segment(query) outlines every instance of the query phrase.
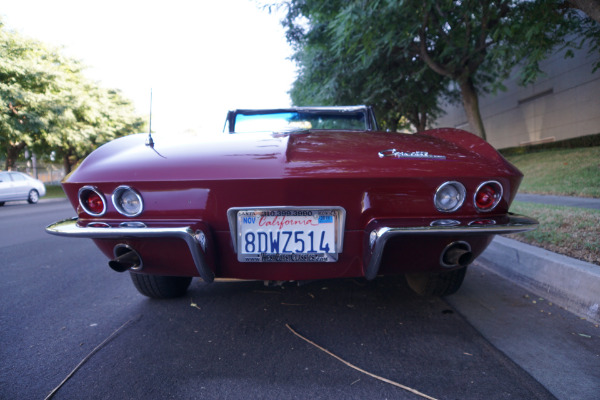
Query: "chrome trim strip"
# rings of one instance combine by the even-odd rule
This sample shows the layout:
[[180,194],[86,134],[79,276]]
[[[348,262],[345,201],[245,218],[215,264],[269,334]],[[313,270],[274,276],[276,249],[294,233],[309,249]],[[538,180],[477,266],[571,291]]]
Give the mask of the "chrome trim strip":
[[102,222],[92,222],[88,223],[87,227],[94,228],[111,228],[111,227],[108,223]]
[[121,222],[119,225],[120,228],[147,228],[147,225],[144,223],[140,221],[128,221],[124,222]]
[[458,234],[477,235],[489,235],[513,233],[531,231],[538,227],[538,221],[532,218],[521,215],[509,213],[508,216],[509,220],[506,224],[486,225],[454,226],[435,226],[413,227],[380,227],[370,232],[369,236],[371,245],[370,249],[370,254],[366,255],[365,263],[366,267],[365,272],[365,278],[370,281],[377,276],[386,243],[390,238],[401,235],[454,235]]
[[205,282],[209,283],[214,280],[214,273],[209,267],[204,254],[201,248],[201,244],[197,241],[195,232],[188,226],[184,227],[173,227],[169,228],[115,227],[111,229],[88,227],[81,227],[77,225],[77,217],[57,222],[46,227],[46,231],[51,234],[60,236],[75,237],[98,239],[105,239],[152,238],[170,237],[177,238],[184,240],[188,246],[197,270],[200,276]]

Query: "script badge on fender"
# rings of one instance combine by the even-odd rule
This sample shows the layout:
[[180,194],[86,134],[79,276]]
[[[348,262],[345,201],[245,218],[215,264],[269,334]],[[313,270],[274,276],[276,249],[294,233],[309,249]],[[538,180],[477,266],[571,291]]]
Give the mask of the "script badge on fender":
[[381,158],[387,157],[402,158],[406,158],[429,159],[446,159],[446,157],[442,155],[432,155],[425,151],[419,151],[407,152],[399,151],[395,149],[389,149],[378,152],[378,156]]

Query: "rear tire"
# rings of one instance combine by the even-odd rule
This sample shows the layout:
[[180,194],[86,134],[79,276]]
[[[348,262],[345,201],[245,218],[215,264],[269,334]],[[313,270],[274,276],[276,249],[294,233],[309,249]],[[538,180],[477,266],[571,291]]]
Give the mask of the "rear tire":
[[39,198],[39,194],[36,189],[32,189],[29,193],[28,196],[28,200],[27,198],[28,203],[32,204],[36,204],[38,202]]
[[450,271],[434,273],[421,273],[405,274],[406,280],[410,288],[416,293],[423,296],[447,296],[453,294],[458,291],[463,282],[466,273],[467,267],[462,268]]
[[130,272],[131,279],[136,288],[141,294],[151,298],[162,299],[174,298],[183,296],[186,292],[192,280],[192,277],[160,276]]
[[5,205],[5,202],[3,201],[1,202],[0,203],[0,207]]

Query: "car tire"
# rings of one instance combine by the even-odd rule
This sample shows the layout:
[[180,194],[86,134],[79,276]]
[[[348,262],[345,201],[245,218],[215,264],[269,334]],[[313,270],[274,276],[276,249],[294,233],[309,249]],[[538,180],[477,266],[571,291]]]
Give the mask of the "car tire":
[[28,200],[27,198],[28,203],[32,204],[36,204],[38,202],[39,198],[39,194],[36,189],[32,189],[29,193],[28,196]]
[[0,203],[0,207],[3,206],[4,206],[5,202],[3,201],[1,202]]
[[416,293],[423,296],[447,296],[453,294],[458,291],[463,282],[466,273],[467,267],[445,272],[433,273],[420,273],[406,274],[405,277],[409,287]]
[[151,298],[162,299],[174,298],[183,296],[186,292],[192,280],[192,277],[163,276],[135,273],[130,271],[130,274],[132,281],[136,288],[141,294]]

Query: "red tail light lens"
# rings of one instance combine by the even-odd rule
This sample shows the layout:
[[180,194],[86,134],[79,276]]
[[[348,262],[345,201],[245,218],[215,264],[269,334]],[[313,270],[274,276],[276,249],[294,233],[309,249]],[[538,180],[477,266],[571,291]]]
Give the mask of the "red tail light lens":
[[87,199],[87,205],[90,211],[94,212],[92,213],[98,214],[102,212],[104,208],[103,200],[102,199],[98,194],[94,193],[92,193]]
[[99,216],[103,215],[106,211],[106,203],[104,197],[96,188],[87,186],[81,188],[79,192],[79,201],[80,205],[85,211],[87,213],[92,216]]
[[491,211],[497,206],[500,201],[502,197],[503,191],[502,187],[499,182],[493,181],[489,181],[481,184],[477,190],[475,194],[474,201],[476,208],[480,211]]

